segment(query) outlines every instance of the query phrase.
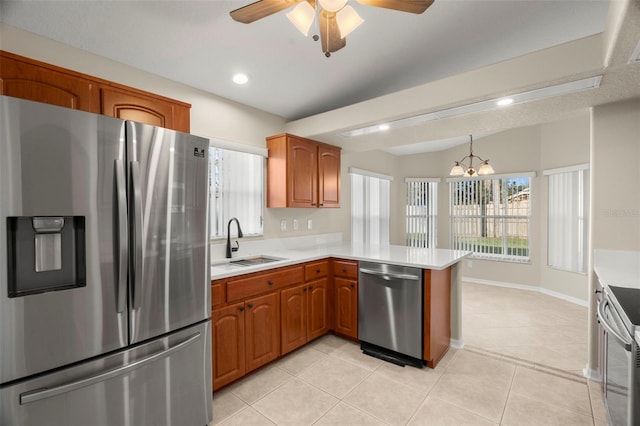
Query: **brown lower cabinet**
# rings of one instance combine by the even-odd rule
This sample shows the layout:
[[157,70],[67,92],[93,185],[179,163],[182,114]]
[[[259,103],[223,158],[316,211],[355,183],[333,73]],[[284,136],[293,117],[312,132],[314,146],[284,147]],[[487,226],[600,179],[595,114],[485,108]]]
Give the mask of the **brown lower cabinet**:
[[323,278],[281,291],[281,318],[282,324],[281,347],[283,355],[303,345],[312,340],[325,334],[329,331],[328,278]]
[[213,387],[217,389],[241,377],[245,374],[276,359],[280,354],[280,340],[279,303],[277,292],[257,297],[222,308],[214,309],[212,313],[212,324],[213,342],[219,342],[223,344],[214,344],[213,363]]
[[[358,341],[358,261],[342,259],[325,259],[304,264],[264,271],[231,278],[212,281],[213,390],[217,390],[250,372],[280,357],[333,330],[336,334]],[[424,270],[424,349],[423,358],[427,365],[433,368],[450,347],[450,291],[451,267],[441,271]]]

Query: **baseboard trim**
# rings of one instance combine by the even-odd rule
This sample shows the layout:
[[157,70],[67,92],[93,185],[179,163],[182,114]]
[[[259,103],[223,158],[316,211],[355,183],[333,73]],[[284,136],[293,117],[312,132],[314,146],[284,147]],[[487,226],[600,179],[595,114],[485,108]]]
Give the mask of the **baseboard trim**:
[[588,379],[594,381],[599,382],[601,381],[601,377],[598,371],[590,368],[589,369],[588,364],[583,370],[583,376]]
[[450,339],[450,346],[456,349],[460,349],[464,348],[464,343],[462,339]]
[[530,291],[535,291],[560,299],[585,307],[588,307],[588,302],[580,299],[547,289],[541,287],[497,281],[481,279],[463,276],[461,281],[477,284],[496,286],[501,287],[512,288]]

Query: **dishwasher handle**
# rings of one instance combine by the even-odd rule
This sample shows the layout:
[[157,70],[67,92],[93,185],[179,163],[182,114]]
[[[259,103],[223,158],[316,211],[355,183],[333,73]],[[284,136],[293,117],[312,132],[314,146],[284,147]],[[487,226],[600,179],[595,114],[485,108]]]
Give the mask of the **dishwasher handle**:
[[409,274],[402,274],[392,273],[380,271],[371,270],[371,269],[360,268],[359,271],[365,274],[377,276],[389,282],[392,279],[400,279],[405,280],[420,281],[421,277],[417,275]]

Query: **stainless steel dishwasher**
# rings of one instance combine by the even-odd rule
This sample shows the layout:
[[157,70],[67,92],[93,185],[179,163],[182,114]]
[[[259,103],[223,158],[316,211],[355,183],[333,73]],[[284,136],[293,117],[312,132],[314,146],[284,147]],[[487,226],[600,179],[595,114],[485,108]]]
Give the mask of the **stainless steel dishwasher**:
[[358,318],[358,336],[364,353],[401,365],[411,365],[422,368],[423,340],[423,299],[422,270],[417,268],[368,262],[359,262]]

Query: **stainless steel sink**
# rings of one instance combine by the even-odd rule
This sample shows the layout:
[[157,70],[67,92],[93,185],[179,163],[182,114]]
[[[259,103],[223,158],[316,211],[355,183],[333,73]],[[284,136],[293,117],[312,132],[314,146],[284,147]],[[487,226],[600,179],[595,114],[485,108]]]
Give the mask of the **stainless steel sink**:
[[259,256],[251,257],[250,258],[240,259],[229,262],[231,265],[242,266],[251,266],[269,263],[282,260],[287,260],[283,258],[264,256]]

